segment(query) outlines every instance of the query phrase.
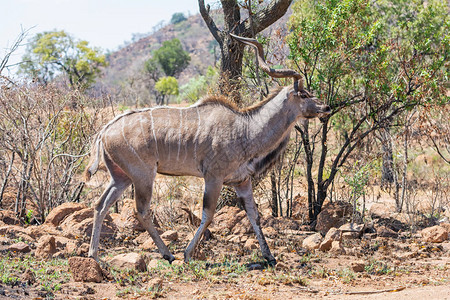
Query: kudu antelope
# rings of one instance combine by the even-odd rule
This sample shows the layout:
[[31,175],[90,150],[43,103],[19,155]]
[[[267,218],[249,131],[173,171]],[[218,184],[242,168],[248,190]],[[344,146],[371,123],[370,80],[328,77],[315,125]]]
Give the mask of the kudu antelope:
[[102,160],[112,179],[95,206],[94,222],[89,252],[89,256],[98,260],[98,246],[102,223],[107,212],[112,205],[129,185],[134,184],[137,215],[139,220],[153,239],[164,259],[172,262],[174,258],[160,237],[151,220],[150,204],[154,179],[157,173],[176,176],[183,175],[203,177],[205,184],[201,225],[184,252],[185,262],[191,258],[202,235],[212,221],[220,191],[223,185],[233,186],[243,205],[260,245],[263,256],[271,264],[277,263],[270,251],[260,226],[260,218],[253,198],[251,178],[262,173],[274,164],[287,145],[291,129],[299,118],[311,118],[324,116],[330,113],[330,107],[324,104],[304,90],[301,75],[292,70],[273,70],[265,63],[262,47],[256,40],[232,36],[238,40],[256,48],[258,61],[261,68],[272,77],[294,77],[294,86],[281,88],[265,100],[250,108],[239,110],[224,99],[216,97],[206,98],[187,108],[156,107],[128,112],[117,117],[106,125],[98,134],[94,142],[90,162],[85,172],[87,180],[96,172]]

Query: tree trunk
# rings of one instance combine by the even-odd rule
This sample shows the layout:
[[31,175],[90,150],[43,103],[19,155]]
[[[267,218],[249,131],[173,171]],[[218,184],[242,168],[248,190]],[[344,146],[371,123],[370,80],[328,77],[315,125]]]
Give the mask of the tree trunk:
[[[249,17],[241,21],[240,5],[237,0],[221,0],[224,22],[224,26],[222,30],[219,29],[210,15],[210,9],[209,5],[205,6],[204,0],[198,0],[200,13],[211,33],[219,44],[221,51],[221,73],[220,92],[235,101],[239,107],[241,104],[241,98],[239,92],[240,84],[239,84],[242,73],[242,62],[244,45],[241,44],[231,39],[230,33],[245,37],[253,37],[260,32],[272,24],[284,15],[291,4],[292,0],[273,0],[266,6],[254,13],[250,8],[249,11]],[[247,0],[246,4],[248,8],[252,6],[251,0]]]

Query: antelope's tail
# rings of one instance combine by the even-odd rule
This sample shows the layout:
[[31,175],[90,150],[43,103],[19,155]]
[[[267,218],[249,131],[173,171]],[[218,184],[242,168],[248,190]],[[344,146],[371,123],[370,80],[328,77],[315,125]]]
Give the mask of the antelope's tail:
[[101,140],[101,134],[98,134],[93,142],[91,151],[90,160],[85,170],[83,175],[84,175],[85,182],[89,181],[92,176],[97,172],[101,159],[101,154],[103,151],[103,144]]

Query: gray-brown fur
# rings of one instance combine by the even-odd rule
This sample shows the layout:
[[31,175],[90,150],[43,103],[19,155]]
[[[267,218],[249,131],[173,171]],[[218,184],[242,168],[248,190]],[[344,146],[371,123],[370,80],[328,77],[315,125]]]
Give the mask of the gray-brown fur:
[[252,193],[251,178],[264,172],[274,163],[287,145],[291,129],[299,118],[313,118],[330,113],[330,108],[313,97],[306,97],[294,87],[281,88],[260,104],[248,109],[240,110],[222,98],[209,98],[186,108],[176,108],[162,107],[132,111],[117,117],[103,128],[96,137],[93,148],[92,157],[85,174],[87,178],[94,174],[102,160],[111,176],[111,181],[95,206],[94,222],[89,255],[97,259],[97,254],[101,224],[108,210],[121,194],[130,184],[134,184],[137,214],[139,220],[147,230],[165,259],[172,261],[174,257],[163,242],[151,221],[150,205],[153,183],[156,174],[197,176],[204,178],[205,184],[202,219],[200,226],[185,252],[185,261],[190,259],[202,235],[212,220],[221,188],[224,184],[234,187],[238,195],[242,199],[249,219],[256,234],[264,257],[271,263],[275,263],[275,259],[270,252],[259,224],[259,217]]

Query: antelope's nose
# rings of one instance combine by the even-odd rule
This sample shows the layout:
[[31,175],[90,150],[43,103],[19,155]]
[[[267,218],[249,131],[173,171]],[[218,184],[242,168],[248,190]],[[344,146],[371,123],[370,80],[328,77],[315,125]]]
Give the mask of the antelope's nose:
[[323,112],[328,114],[331,113],[331,109],[330,106],[326,105],[323,107]]

